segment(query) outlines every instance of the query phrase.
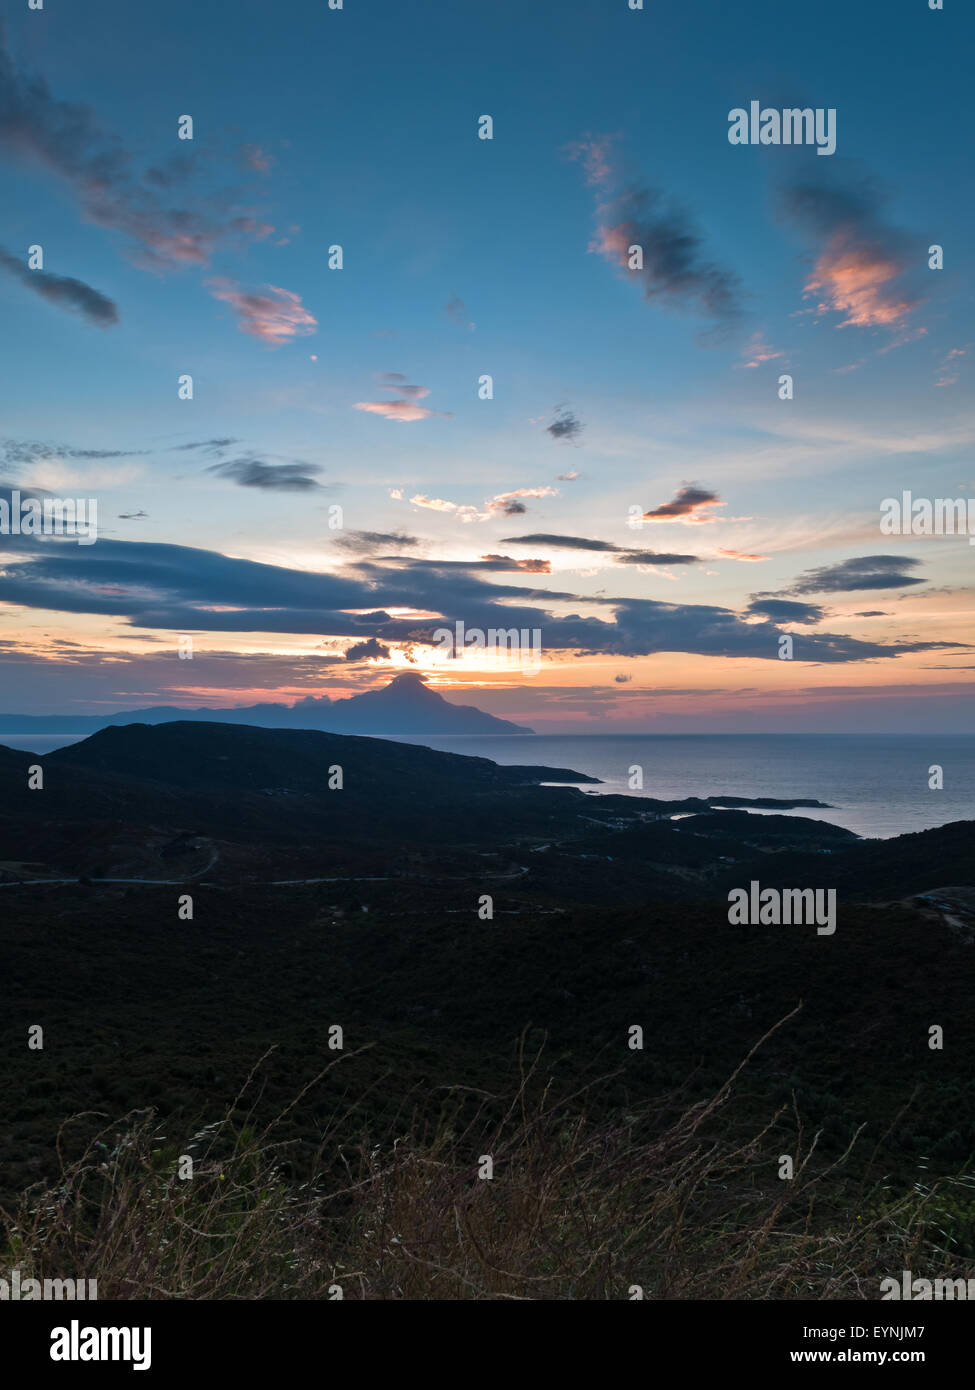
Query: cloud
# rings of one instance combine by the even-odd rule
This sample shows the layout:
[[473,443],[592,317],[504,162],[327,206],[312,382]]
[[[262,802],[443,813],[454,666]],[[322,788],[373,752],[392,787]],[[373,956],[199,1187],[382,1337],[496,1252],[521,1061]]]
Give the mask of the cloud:
[[241,486],[266,490],[294,492],[315,490],[321,487],[312,475],[322,471],[316,465],[301,463],[274,464],[254,455],[210,465],[206,471],[230,478]]
[[[64,539],[4,536],[5,563],[0,573],[0,602],[41,610],[102,616],[148,631],[302,634],[431,646],[435,629],[462,619],[469,627],[540,627],[546,651],[631,657],[662,652],[689,653],[713,657],[778,660],[778,627],[715,605],[667,603],[646,599],[583,596],[490,580],[476,573],[476,566],[435,567],[429,562],[364,563],[336,573],[297,570],[227,556],[186,546],[100,538],[97,546],[80,547]],[[838,634],[809,633],[803,637],[801,660],[842,664],[961,646],[957,642],[868,642]],[[579,615],[569,605],[595,605],[606,618]]]
[[572,411],[563,406],[556,406],[556,418],[546,427],[546,431],[556,440],[570,440],[576,438],[582,431],[584,427],[582,423]]
[[394,400],[392,401],[371,401],[355,402],[354,409],[375,414],[387,419],[403,422],[411,422],[446,414],[419,406],[405,400]]
[[573,481],[578,479],[580,475],[578,471],[574,470],[566,473],[557,475],[557,480],[562,481]]
[[389,659],[391,655],[390,647],[380,642],[374,637],[350,646],[344,653],[345,660],[349,662],[368,659]]
[[678,521],[686,523],[702,524],[722,519],[712,514],[704,514],[712,507],[725,505],[715,492],[692,483],[682,486],[671,501],[644,513],[642,521]]
[[459,504],[444,499],[428,497],[422,494],[417,494],[408,499],[411,505],[430,510],[458,515],[462,521],[469,522],[485,519],[483,514],[474,506]]
[[66,445],[58,445],[37,441],[22,441],[7,439],[0,441],[0,450],[7,465],[22,466],[52,460],[67,458],[86,460],[104,460],[133,457],[148,454],[148,450],[82,449]]
[[59,276],[40,270],[31,270],[21,261],[0,248],[0,265],[23,286],[61,308],[78,313],[89,323],[99,327],[109,327],[119,322],[118,308],[114,302],[84,282],[75,278]]
[[[959,373],[957,367],[957,359],[967,355],[968,349],[956,349],[949,350],[939,369],[939,375],[935,383],[937,387],[946,387],[956,384],[959,378]],[[948,365],[954,363],[955,365]]]
[[465,523],[486,521],[497,515],[511,516],[524,514],[527,509],[522,498],[538,498],[558,495],[557,490],[547,486],[531,488],[519,488],[486,499],[483,510],[471,504],[460,504],[440,498],[432,498],[423,494],[417,494],[408,499],[412,505],[427,509],[455,515]]
[[261,145],[246,143],[240,148],[240,158],[245,167],[254,172],[265,174],[269,172],[275,161],[272,156],[262,149]]
[[147,518],[149,514],[143,510],[136,511],[138,512],[123,514],[118,514],[118,519],[128,520],[135,519],[142,519]]
[[924,578],[908,574],[908,570],[919,565],[920,561],[903,556],[876,555],[864,557],[855,557],[839,563],[810,570],[801,575],[789,592],[806,594],[811,593],[891,589],[928,582]]
[[632,675],[623,674],[614,675],[614,682],[618,684],[622,684],[631,682],[633,678]]
[[924,301],[906,285],[907,272],[917,265],[918,257],[914,241],[903,232],[885,223],[882,216],[884,198],[868,180],[854,188],[809,181],[786,186],[779,194],[780,209],[816,246],[814,267],[804,287],[804,294],[817,296],[817,313],[841,313],[840,327],[853,326],[904,331],[912,313]]
[[[597,235],[589,247],[642,285],[645,299],[672,310],[693,312],[710,318],[716,326],[727,326],[741,313],[739,277],[733,272],[705,259],[702,239],[688,215],[674,204],[668,204],[660,190],[629,188],[597,208]],[[641,247],[643,269],[630,269],[630,246]]]
[[591,186],[606,185],[613,178],[613,163],[611,155],[611,147],[616,137],[612,135],[593,136],[587,133],[583,139],[570,143],[564,147],[565,152],[570,160],[582,163],[587,184]]
[[519,571],[529,573],[540,573],[547,574],[551,572],[551,561],[542,558],[518,559],[492,554],[482,556],[477,568],[480,569],[502,571]]
[[206,204],[168,206],[161,194],[185,180],[192,165],[184,155],[141,173],[134,169],[132,157],[118,138],[105,133],[90,106],[55,99],[43,78],[20,73],[0,34],[0,147],[23,161],[43,166],[71,188],[87,221],[127,237],[137,247],[137,258],[144,267],[161,270],[189,264],[206,265],[217,245],[234,241],[262,240],[274,229],[256,218],[249,209],[238,207],[226,193]]
[[741,562],[754,563],[767,561],[769,557],[753,553],[743,552],[734,549],[718,547],[717,554]]
[[463,300],[454,293],[446,304],[444,311],[448,317],[459,326],[471,331],[475,330],[475,324],[470,321],[467,307]]
[[621,547],[608,542],[579,537],[542,533],[534,533],[526,536],[502,538],[502,544],[528,544],[589,551],[614,553],[619,551]]
[[215,277],[206,282],[214,298],[230,304],[238,315],[240,331],[259,338],[271,347],[277,347],[298,336],[307,336],[317,330],[317,320],[302,304],[299,295],[285,289],[268,285],[263,293],[243,290],[237,283],[225,277]]
[[634,547],[626,547],[613,543],[580,537],[541,533],[537,533],[525,536],[504,538],[503,544],[528,544],[586,551],[613,555],[619,564],[626,564],[652,566],[681,565],[697,563],[699,556],[683,554],[660,553]]
[[430,395],[430,389],[421,385],[409,384],[406,378],[402,373],[392,372],[378,374],[377,379],[381,384],[383,389],[393,391],[412,400],[422,399]]
[[698,557],[694,555],[660,553],[644,550],[627,550],[618,554],[617,563],[627,565],[661,566],[672,565],[684,565],[697,563]]
[[746,369],[758,368],[767,362],[782,358],[785,354],[764,343],[762,335],[755,333],[743,350],[742,356],[747,359],[736,365]]
[[399,398],[386,401],[363,401],[355,403],[354,409],[379,415],[384,418],[404,422],[411,422],[435,416],[451,418],[449,413],[436,411],[416,405],[416,401],[430,395],[430,389],[420,385],[410,384],[402,373],[388,372],[378,375],[382,389],[396,393]]
[[229,438],[217,438],[201,441],[195,441],[170,447],[170,451],[186,451],[199,450],[210,453],[217,454],[229,447],[240,442],[237,438],[227,437]]
[[527,509],[520,499],[527,498],[535,499],[558,495],[558,490],[548,486],[532,488],[522,488],[499,494],[487,501],[486,506],[489,514],[516,515],[525,513]]
[[360,554],[372,554],[378,551],[388,549],[394,550],[412,548],[420,544],[417,537],[401,533],[383,533],[363,531],[350,531],[335,537],[333,544],[346,550]]
[[804,624],[816,624],[825,617],[825,610],[818,606],[797,601],[770,597],[756,597],[748,606],[748,612],[771,620],[777,623]]

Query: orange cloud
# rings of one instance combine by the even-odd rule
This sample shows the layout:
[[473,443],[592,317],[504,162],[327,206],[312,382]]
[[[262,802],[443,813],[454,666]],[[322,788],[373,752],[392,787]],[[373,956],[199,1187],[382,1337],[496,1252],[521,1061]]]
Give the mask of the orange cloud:
[[718,548],[717,553],[723,556],[743,562],[762,562],[770,558],[762,555],[748,553],[726,548]]

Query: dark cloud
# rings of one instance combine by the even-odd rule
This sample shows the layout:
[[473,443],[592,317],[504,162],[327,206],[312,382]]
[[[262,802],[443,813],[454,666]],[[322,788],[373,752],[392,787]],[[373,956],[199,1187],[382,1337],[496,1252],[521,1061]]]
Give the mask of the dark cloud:
[[118,514],[118,519],[130,520],[131,519],[142,519],[147,518],[149,514],[142,510],[140,510],[134,513],[124,514]]
[[768,597],[756,596],[748,606],[748,612],[770,619],[778,623],[803,624],[816,624],[825,617],[825,610],[818,606],[797,601],[777,598],[773,596]]
[[365,531],[349,531],[335,537],[333,544],[354,553],[366,555],[386,549],[394,550],[414,548],[420,543],[417,537],[401,533],[381,533]]
[[918,566],[920,561],[904,556],[876,555],[852,558],[836,564],[812,569],[800,576],[789,592],[797,594],[807,594],[823,592],[850,592],[901,588],[927,582],[923,577],[912,575],[907,571]]
[[284,491],[307,491],[319,489],[321,485],[312,475],[321,471],[316,465],[301,463],[274,464],[253,454],[209,466],[206,471],[230,478],[241,486],[265,490]]
[[551,572],[551,561],[541,558],[519,559],[493,554],[482,556],[476,568],[488,570],[507,571],[517,571],[529,573],[542,573],[547,574]]
[[617,563],[627,565],[642,565],[655,566],[692,564],[698,562],[698,557],[694,555],[660,553],[643,550],[628,550],[617,555]]
[[21,73],[5,45],[5,36],[0,31],[0,148],[27,162],[41,165],[69,185],[87,221],[126,236],[138,249],[138,258],[144,266],[159,270],[187,264],[205,265],[218,245],[234,240],[247,242],[264,239],[273,229],[236,204],[232,195],[226,193],[197,206],[167,205],[161,197],[189,167],[186,160],[151,169],[143,176],[134,169],[132,157],[117,138],[104,133],[91,107],[54,98],[44,78]]
[[502,544],[528,544],[589,551],[614,553],[620,550],[618,546],[607,542],[578,537],[541,533],[535,533],[524,536],[502,538]]
[[633,678],[632,675],[621,674],[614,676],[614,682],[618,684],[622,684],[631,682]]
[[201,441],[195,441],[180,445],[170,447],[170,451],[191,451],[198,450],[211,453],[218,453],[240,442],[237,438],[227,437],[229,438],[219,438]]
[[369,638],[350,647],[345,652],[345,660],[350,662],[367,659],[389,659],[391,654],[390,648],[375,638]]
[[[461,620],[469,627],[540,628],[546,651],[628,657],[667,652],[777,660],[779,629],[770,621],[756,623],[725,607],[606,596],[595,597],[495,581],[476,572],[476,565],[443,565],[398,559],[391,564],[362,562],[338,574],[293,570],[183,546],[101,538],[96,545],[81,548],[72,542],[11,535],[2,538],[6,559],[0,575],[0,602],[48,611],[95,614],[149,630],[298,634],[429,645],[437,628]],[[845,663],[962,646],[943,642],[868,642],[841,635],[809,632],[802,641],[802,660],[820,663]],[[432,618],[393,617],[397,609],[433,614]],[[606,613],[605,619],[571,611],[573,604]]]
[[[550,562],[545,559],[516,559],[501,555],[489,554],[474,560],[450,560],[407,557],[385,557],[399,568],[416,572],[424,571],[445,575],[451,572],[461,572],[467,574],[494,572],[550,573]],[[381,572],[377,565],[362,563],[357,568],[363,572],[368,568]]]
[[879,617],[888,615],[885,611],[877,610],[869,610],[855,613],[854,616],[865,618]]
[[686,554],[660,553],[640,548],[622,546],[607,542],[578,537],[541,533],[525,536],[504,538],[503,544],[529,544],[609,554],[613,555],[619,564],[646,565],[682,565],[696,563],[700,557]]
[[469,312],[466,305],[462,299],[454,293],[446,305],[444,311],[449,318],[459,326],[472,331],[476,326],[469,320]]
[[30,270],[24,262],[0,248],[0,266],[23,286],[59,307],[79,314],[89,323],[99,327],[109,327],[119,322],[118,306],[110,299],[79,279],[55,275],[42,270]]
[[80,449],[71,446],[54,444],[38,441],[26,441],[6,439],[0,442],[0,450],[6,463],[12,466],[29,466],[35,463],[52,459],[69,458],[88,460],[101,460],[132,457],[148,454],[147,450]]
[[644,513],[643,520],[669,520],[690,517],[697,521],[715,520],[713,516],[699,517],[693,515],[702,509],[717,505],[722,505],[721,500],[715,492],[692,483],[681,487],[673,500]]
[[582,423],[573,411],[563,406],[556,406],[555,411],[555,419],[546,427],[546,431],[556,440],[570,440],[576,438],[582,431],[584,427]]
[[[698,313],[712,319],[716,326],[730,324],[740,313],[741,285],[737,274],[708,260],[703,251],[703,241],[686,212],[666,200],[660,190],[629,188],[599,207],[597,238],[590,249],[595,250],[642,284],[645,298],[667,308]],[[630,246],[642,247],[643,270],[629,268]]]

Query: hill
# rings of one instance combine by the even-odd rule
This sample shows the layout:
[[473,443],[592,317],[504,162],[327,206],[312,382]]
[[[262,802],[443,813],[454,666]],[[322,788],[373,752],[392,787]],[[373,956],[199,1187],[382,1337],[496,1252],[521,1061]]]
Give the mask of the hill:
[[531,734],[533,729],[491,715],[471,705],[456,705],[428,686],[419,674],[406,672],[394,677],[385,687],[334,701],[325,696],[309,697],[290,705],[266,703],[227,709],[159,706],[110,714],[84,715],[52,715],[0,714],[0,737],[36,734],[50,735],[91,734],[104,728],[132,723],[155,724],[181,721],[241,724],[270,728],[316,729],[372,736],[438,734]]

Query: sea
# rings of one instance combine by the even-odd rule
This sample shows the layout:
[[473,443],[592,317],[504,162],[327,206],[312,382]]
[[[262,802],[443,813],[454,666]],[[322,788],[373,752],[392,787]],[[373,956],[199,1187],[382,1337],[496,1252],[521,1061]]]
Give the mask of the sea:
[[[601,778],[601,785],[586,791],[668,799],[729,795],[754,798],[813,799],[826,803],[829,809],[804,808],[781,812],[830,822],[869,838],[887,838],[961,820],[975,820],[975,735],[737,735],[709,734],[677,735],[605,734],[601,735],[559,735],[403,737],[399,740],[461,754],[485,757],[501,764],[532,764],[566,768]],[[939,791],[929,787],[934,766],[941,767],[943,786]],[[633,767],[642,768],[642,790],[629,786]]]
[[[887,838],[961,820],[975,821],[975,735],[890,735],[692,734],[503,735],[396,736],[396,741],[424,745],[441,751],[486,758],[505,765],[526,764],[562,768],[600,778],[599,786],[581,788],[590,795],[616,794],[670,799],[727,795],[752,798],[813,799],[826,803],[827,809],[804,808],[778,812],[832,822],[867,838]],[[41,754],[77,741],[83,736],[27,735],[0,737],[3,745]],[[631,785],[633,767],[642,769],[642,789]],[[941,768],[942,788],[932,789],[933,767]]]

